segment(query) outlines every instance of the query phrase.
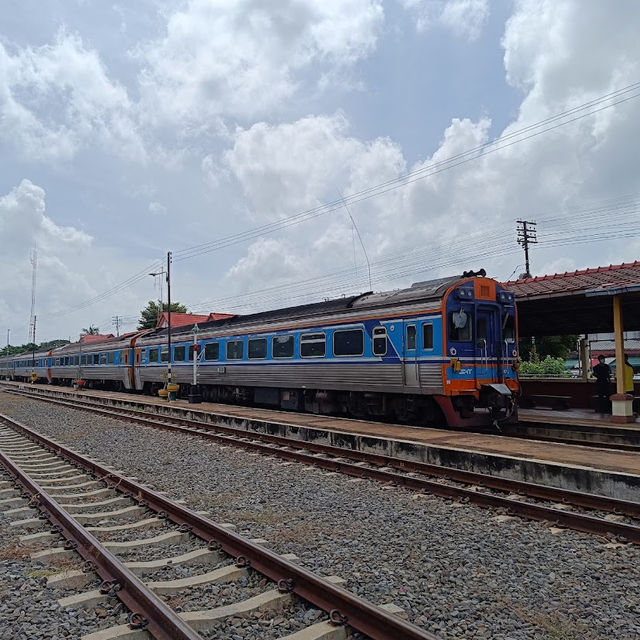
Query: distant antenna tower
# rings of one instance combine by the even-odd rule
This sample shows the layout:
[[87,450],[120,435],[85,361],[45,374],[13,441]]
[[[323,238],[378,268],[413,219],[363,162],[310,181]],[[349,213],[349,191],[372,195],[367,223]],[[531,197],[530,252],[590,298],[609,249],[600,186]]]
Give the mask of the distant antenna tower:
[[37,261],[37,245],[31,250],[30,260],[32,267],[32,281],[31,302],[31,306],[29,330],[29,342],[34,343],[35,345],[36,335],[36,318],[35,314],[36,296]]

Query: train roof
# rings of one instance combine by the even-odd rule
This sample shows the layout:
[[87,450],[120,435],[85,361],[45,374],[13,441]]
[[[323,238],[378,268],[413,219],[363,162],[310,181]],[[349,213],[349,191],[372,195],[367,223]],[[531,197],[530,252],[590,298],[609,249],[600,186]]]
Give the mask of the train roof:
[[[333,315],[358,309],[362,310],[373,309],[394,304],[402,305],[417,302],[441,299],[449,288],[464,279],[468,278],[469,274],[446,277],[415,283],[410,288],[375,293],[371,291],[356,295],[318,302],[243,315],[238,315],[219,320],[197,324],[200,330],[233,328],[239,326],[284,320],[289,321],[321,315]],[[194,325],[185,325],[178,328],[172,328],[172,336],[192,334]],[[152,333],[147,337],[154,338],[166,335],[167,329],[163,328]]]
[[97,351],[125,348],[129,346],[133,336],[145,333],[145,331],[137,331],[117,336],[105,337],[101,341],[79,342],[70,343],[54,349],[52,353],[57,356],[69,353],[77,353],[80,349],[87,353]]

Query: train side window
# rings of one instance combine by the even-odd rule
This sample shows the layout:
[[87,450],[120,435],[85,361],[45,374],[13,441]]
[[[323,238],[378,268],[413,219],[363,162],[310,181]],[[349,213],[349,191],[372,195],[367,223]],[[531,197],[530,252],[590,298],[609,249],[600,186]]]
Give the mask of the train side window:
[[364,352],[364,333],[362,329],[350,329],[348,330],[338,330],[333,332],[333,350],[334,356],[361,356]]
[[294,354],[294,335],[281,335],[273,337],[272,342],[272,354],[273,358],[291,358]]
[[433,349],[434,345],[433,334],[433,323],[424,323],[422,327],[423,331],[423,350],[429,350]]
[[507,311],[504,312],[502,325],[503,331],[503,340],[509,343],[515,343],[515,325],[514,316]]
[[152,363],[157,363],[158,361],[158,349],[156,348],[151,348],[148,350],[149,362]]
[[183,362],[185,359],[185,350],[186,352],[185,346],[178,346],[174,347],[174,362]]
[[416,325],[407,325],[406,330],[406,350],[416,350]]
[[100,356],[100,364],[102,365],[106,365],[107,363],[107,353],[101,353]]
[[243,340],[231,340],[226,343],[226,356],[227,360],[241,360],[243,357]]
[[462,309],[459,311],[452,311],[449,315],[449,338],[451,341],[462,342],[470,342],[472,339],[472,323],[469,314]]
[[204,354],[204,360],[219,360],[219,342],[210,342],[205,345]]
[[248,339],[248,359],[262,359],[266,358],[267,354],[267,338]]
[[160,357],[161,362],[168,362],[169,360],[168,345],[167,347],[163,347],[161,348]]
[[301,357],[324,357],[326,353],[326,337],[324,333],[312,333],[300,335],[300,353]]
[[93,363],[91,364],[95,365],[98,365],[99,363],[99,355],[98,353],[94,353],[93,355],[92,353]]
[[109,353],[108,351],[108,356],[107,360],[108,364],[114,364],[115,360],[115,353],[114,351],[110,351]]
[[382,356],[386,355],[388,346],[387,343],[387,333],[385,327],[377,327],[373,329],[373,356]]

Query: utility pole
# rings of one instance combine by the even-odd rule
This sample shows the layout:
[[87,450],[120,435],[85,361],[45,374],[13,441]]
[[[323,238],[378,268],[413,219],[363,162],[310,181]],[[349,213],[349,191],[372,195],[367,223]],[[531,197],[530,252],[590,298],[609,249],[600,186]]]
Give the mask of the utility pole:
[[530,264],[529,259],[529,244],[537,244],[537,231],[536,227],[537,223],[533,221],[517,220],[517,243],[524,247],[525,259],[525,273],[522,277],[531,278]]
[[10,333],[11,329],[9,327],[7,330],[7,338],[6,355],[10,354],[9,353],[10,341]]
[[32,267],[32,279],[31,302],[30,320],[29,329],[29,341],[35,344],[35,321],[36,288],[37,268],[37,245],[31,250],[30,260]]
[[119,337],[120,326],[122,319],[122,317],[116,315],[112,317],[112,325],[115,326],[116,332],[117,337]]
[[35,368],[35,356],[36,342],[35,344],[36,336],[36,322],[37,318],[35,314],[33,317],[32,332],[32,368]]
[[170,270],[172,252],[168,251],[167,254],[167,263],[166,274],[167,290],[168,308],[167,313],[168,325],[167,329],[168,343],[168,360],[167,381],[167,385],[172,384],[172,356],[171,333],[171,293]]
[[[157,281],[159,284],[159,302],[158,315],[163,312],[163,286],[161,278]],[[149,273],[150,276],[157,277],[166,275],[166,272],[163,267],[160,271]]]

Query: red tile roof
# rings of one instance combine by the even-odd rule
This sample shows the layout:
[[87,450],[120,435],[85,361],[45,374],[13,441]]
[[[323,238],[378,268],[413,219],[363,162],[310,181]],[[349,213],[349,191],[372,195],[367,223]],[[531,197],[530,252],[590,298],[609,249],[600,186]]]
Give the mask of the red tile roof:
[[83,334],[80,338],[80,343],[85,344],[91,343],[102,342],[115,337],[113,334],[107,334],[103,335],[97,334]]
[[545,297],[550,296],[583,293],[588,290],[599,288],[614,288],[640,284],[640,260],[634,262],[573,271],[560,274],[548,275],[509,281],[502,284],[520,298]]
[[[186,326],[189,325],[232,317],[232,314],[209,313],[209,315],[171,312],[171,323],[172,327]],[[168,312],[163,312],[158,315],[157,326],[159,328],[167,326],[168,322]]]

